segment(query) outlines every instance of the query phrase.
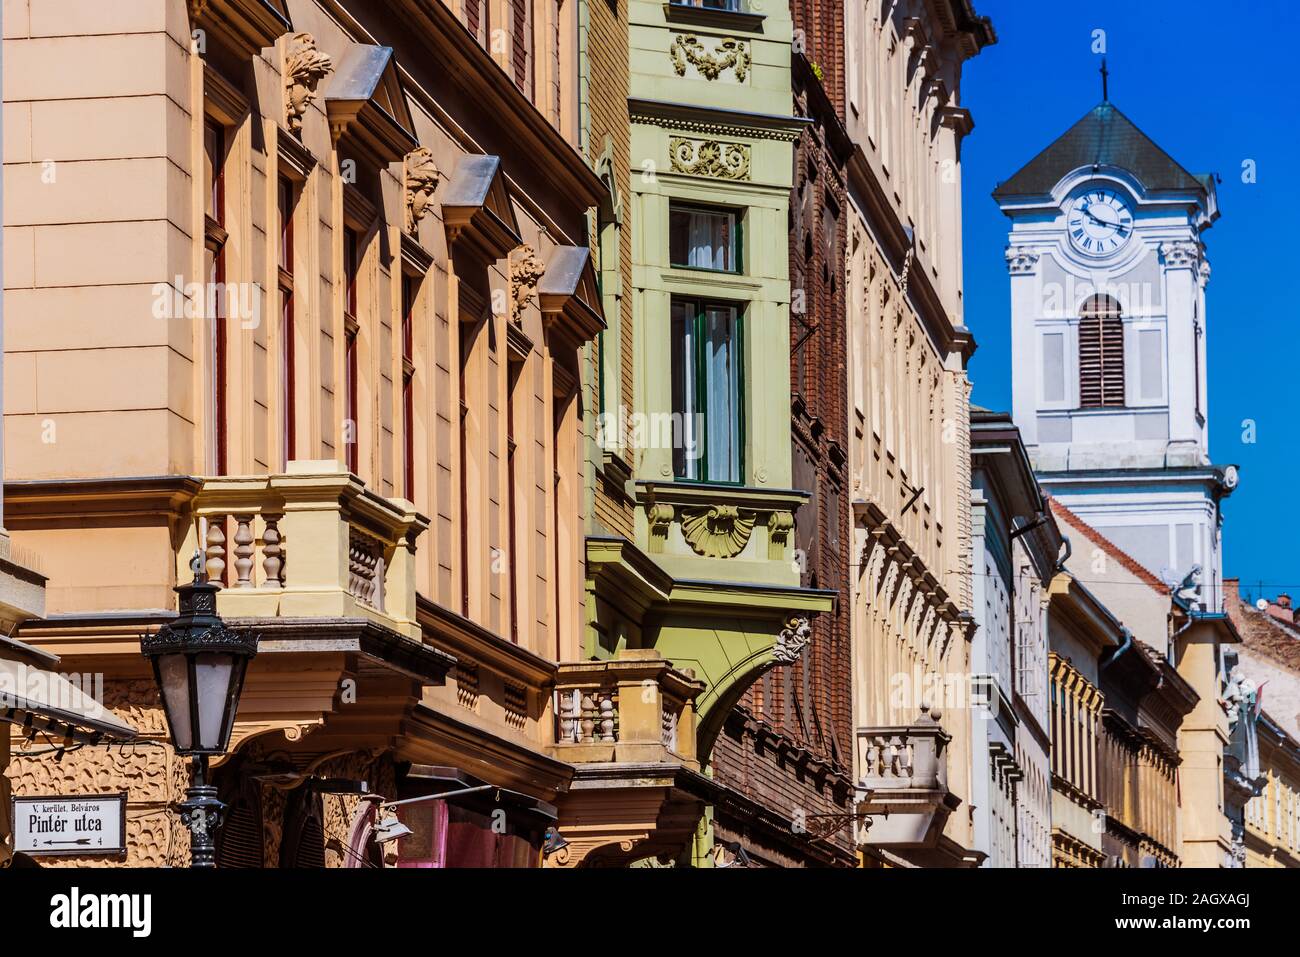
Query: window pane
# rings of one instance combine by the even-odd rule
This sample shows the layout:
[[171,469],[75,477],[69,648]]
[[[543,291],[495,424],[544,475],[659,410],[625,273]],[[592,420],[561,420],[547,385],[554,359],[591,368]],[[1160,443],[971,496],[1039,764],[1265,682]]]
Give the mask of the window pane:
[[670,261],[673,266],[735,271],[735,214],[728,211],[699,209],[687,207],[671,207],[670,212]]
[[739,390],[739,357],[737,353],[735,309],[727,307],[709,307],[706,312],[704,333],[707,369],[707,400],[706,417],[708,480],[734,483],[740,481]]
[[698,479],[699,452],[697,433],[695,346],[695,303],[678,301],[672,304],[671,336],[672,362],[673,458],[674,474],[681,478]]

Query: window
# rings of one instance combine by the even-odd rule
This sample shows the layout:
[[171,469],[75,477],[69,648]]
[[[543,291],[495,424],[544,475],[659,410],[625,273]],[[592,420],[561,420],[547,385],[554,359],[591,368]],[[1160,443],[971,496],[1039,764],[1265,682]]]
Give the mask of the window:
[[697,7],[701,8],[737,12],[742,9],[741,0],[671,0],[677,5]]
[[209,366],[211,373],[207,398],[208,410],[208,466],[218,475],[225,475],[228,469],[226,392],[227,364],[225,282],[225,245],[227,234],[225,227],[225,186],[224,163],[226,151],[226,130],[218,121],[208,116],[204,125],[205,264],[208,287],[205,300],[208,305]]
[[671,332],[672,346],[671,376],[674,419],[674,474],[680,478],[699,481],[737,483],[741,481],[742,418],[741,409],[741,320],[735,305],[676,298],[672,304]]
[[1123,407],[1125,403],[1124,342],[1123,324],[1118,303],[1110,296],[1098,295],[1089,299],[1082,308],[1079,326],[1079,352],[1080,408]]
[[402,350],[402,452],[403,496],[414,503],[415,488],[414,465],[414,408],[413,381],[415,368],[413,355],[415,283],[410,275],[402,275],[402,316],[401,320]]
[[347,227],[344,231],[344,264],[346,288],[345,297],[345,412],[344,435],[346,463],[349,470],[355,474],[358,470],[358,382],[357,338],[360,325],[357,316],[357,283],[360,261],[360,249],[357,231]]
[[278,183],[278,206],[280,241],[278,272],[281,301],[280,367],[282,428],[282,464],[287,469],[287,463],[296,457],[296,444],[294,289],[294,231],[293,227],[294,185],[287,177],[280,177]]
[[740,255],[737,219],[735,211],[670,204],[670,264],[679,267],[738,272]]

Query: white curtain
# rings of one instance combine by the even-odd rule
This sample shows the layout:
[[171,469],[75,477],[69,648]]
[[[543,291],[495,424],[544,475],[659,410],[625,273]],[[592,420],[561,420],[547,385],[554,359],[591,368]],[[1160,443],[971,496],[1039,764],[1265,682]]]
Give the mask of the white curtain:
[[733,268],[730,261],[731,219],[730,215],[704,212],[692,212],[689,217],[688,238],[689,257],[687,262],[691,267],[722,270]]
[[739,451],[739,383],[735,310],[728,307],[708,307],[705,319],[705,342],[707,370],[707,456],[710,481],[740,482]]

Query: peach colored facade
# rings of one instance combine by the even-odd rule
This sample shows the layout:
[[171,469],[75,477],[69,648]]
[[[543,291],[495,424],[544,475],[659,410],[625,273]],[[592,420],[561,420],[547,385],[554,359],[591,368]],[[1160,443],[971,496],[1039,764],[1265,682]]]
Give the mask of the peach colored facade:
[[[243,769],[276,761],[370,778],[372,787],[395,789],[394,762],[457,767],[544,803],[565,790],[572,767],[558,758],[553,699],[557,662],[578,660],[583,621],[582,429],[578,395],[586,346],[604,325],[588,251],[588,215],[606,191],[580,153],[575,4],[354,3],[317,0],[126,0],[120,3],[8,0],[4,12],[6,514],[16,545],[42,556],[51,619],[23,627],[24,641],[105,674],[107,703],[157,744],[167,737],[137,637],[166,618],[195,551],[224,587],[219,610],[262,631],[225,772],[231,794],[249,786]],[[58,767],[14,753],[11,774],[16,792],[71,790],[92,779],[130,790],[128,864],[180,863],[187,850],[167,807],[183,785],[181,765],[165,747],[162,761],[85,749]],[[360,809],[355,799],[327,795],[303,810],[289,791],[262,794],[260,859],[283,864],[297,815],[313,816],[345,841]],[[524,845],[536,846],[543,818],[531,815]],[[689,712],[689,682],[672,699]]]

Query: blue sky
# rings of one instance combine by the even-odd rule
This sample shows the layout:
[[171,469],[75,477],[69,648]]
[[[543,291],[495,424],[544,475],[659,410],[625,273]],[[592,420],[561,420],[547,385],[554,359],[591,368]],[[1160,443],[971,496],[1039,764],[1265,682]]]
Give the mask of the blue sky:
[[[976,10],[991,17],[1000,40],[965,65],[961,100],[972,112],[976,127],[962,147],[965,318],[979,345],[971,364],[975,403],[995,409],[1010,409],[1009,284],[1003,255],[1008,223],[990,196],[991,191],[1101,100],[1100,57],[1092,52],[1093,30],[1105,30],[1111,101],[1190,172],[1218,172],[1221,219],[1204,235],[1213,272],[1207,291],[1211,454],[1216,464],[1239,463],[1242,482],[1225,506],[1225,575],[1241,577],[1244,592],[1300,594],[1300,548],[1290,541],[1297,508],[1294,464],[1300,407],[1292,337],[1298,310],[1289,296],[1291,279],[1300,275],[1300,191],[1294,178],[1300,149],[1300,127],[1288,106],[1293,90],[1293,64],[1276,43],[1300,29],[1300,4],[1279,0],[1251,3],[1248,12],[1206,0],[1145,2],[1029,3],[1018,0],[976,0]],[[1242,163],[1255,160],[1257,183],[1242,183]],[[1243,419],[1255,421],[1255,442],[1243,442]]]

